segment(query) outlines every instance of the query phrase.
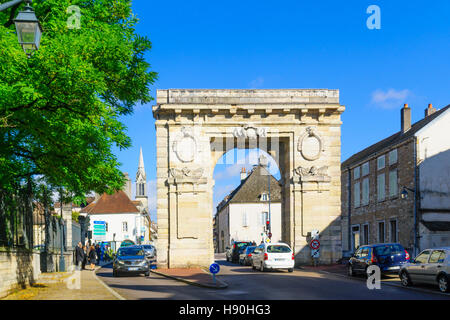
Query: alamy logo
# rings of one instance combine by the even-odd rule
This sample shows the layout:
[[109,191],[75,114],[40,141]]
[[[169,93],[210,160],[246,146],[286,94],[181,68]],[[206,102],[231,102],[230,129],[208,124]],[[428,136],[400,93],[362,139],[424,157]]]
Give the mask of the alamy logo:
[[367,14],[371,14],[368,18],[366,24],[368,29],[372,30],[375,29],[381,29],[381,10],[379,6],[375,5],[370,5],[367,9]]
[[380,290],[381,288],[381,272],[380,268],[376,265],[372,265],[367,268],[367,276],[368,276],[366,284],[368,289],[370,290],[374,290],[375,289]]
[[67,8],[66,13],[70,14],[71,15],[67,20],[67,27],[70,29],[80,29],[81,27],[81,10],[78,6],[74,5],[72,5]]

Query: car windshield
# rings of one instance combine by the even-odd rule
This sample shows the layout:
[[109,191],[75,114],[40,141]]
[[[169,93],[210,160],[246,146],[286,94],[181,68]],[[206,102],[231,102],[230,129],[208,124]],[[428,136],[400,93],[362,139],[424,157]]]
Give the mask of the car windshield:
[[250,246],[252,247],[248,247],[246,248],[247,252],[247,253],[251,253],[254,252],[254,251],[256,247],[254,246]]
[[404,250],[400,245],[394,244],[392,245],[387,245],[379,246],[375,247],[375,253],[380,256],[396,254],[405,252],[404,251]]
[[143,248],[146,249],[153,249],[153,246],[149,245],[143,245]]
[[236,246],[239,248],[241,248],[249,246],[251,243],[247,242],[243,242],[239,243],[236,243]]
[[140,256],[144,255],[142,248],[121,248],[120,250],[119,248],[117,255],[120,256]]
[[267,252],[270,253],[287,253],[291,252],[291,249],[289,247],[281,245],[271,245],[267,247]]

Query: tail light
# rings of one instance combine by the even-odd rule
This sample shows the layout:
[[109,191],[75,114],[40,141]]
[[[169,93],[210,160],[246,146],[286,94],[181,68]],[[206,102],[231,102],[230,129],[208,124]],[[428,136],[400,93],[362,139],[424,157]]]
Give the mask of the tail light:
[[264,255],[264,260],[268,260],[268,255],[266,252]]
[[292,255],[292,260],[295,260],[295,256],[293,252]]
[[406,260],[410,260],[410,256],[408,252],[405,250],[405,256]]
[[372,251],[371,262],[372,263],[377,263],[378,262],[377,258]]
[[248,253],[248,257],[251,257],[252,256],[251,252],[249,255]]

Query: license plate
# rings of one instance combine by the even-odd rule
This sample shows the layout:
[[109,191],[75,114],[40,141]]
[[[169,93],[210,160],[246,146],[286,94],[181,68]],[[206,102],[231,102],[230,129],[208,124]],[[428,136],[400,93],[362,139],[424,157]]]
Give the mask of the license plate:
[[275,261],[284,261],[286,259],[275,259]]
[[399,266],[396,266],[388,268],[388,270],[398,270],[401,268]]
[[127,269],[130,271],[136,271],[139,269],[136,267],[131,267]]

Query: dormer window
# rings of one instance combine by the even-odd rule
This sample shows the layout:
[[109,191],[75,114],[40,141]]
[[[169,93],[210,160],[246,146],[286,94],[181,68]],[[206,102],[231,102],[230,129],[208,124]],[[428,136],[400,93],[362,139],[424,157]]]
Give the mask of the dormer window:
[[262,195],[261,193],[261,201],[268,201],[269,199],[269,197],[267,193],[263,193]]

